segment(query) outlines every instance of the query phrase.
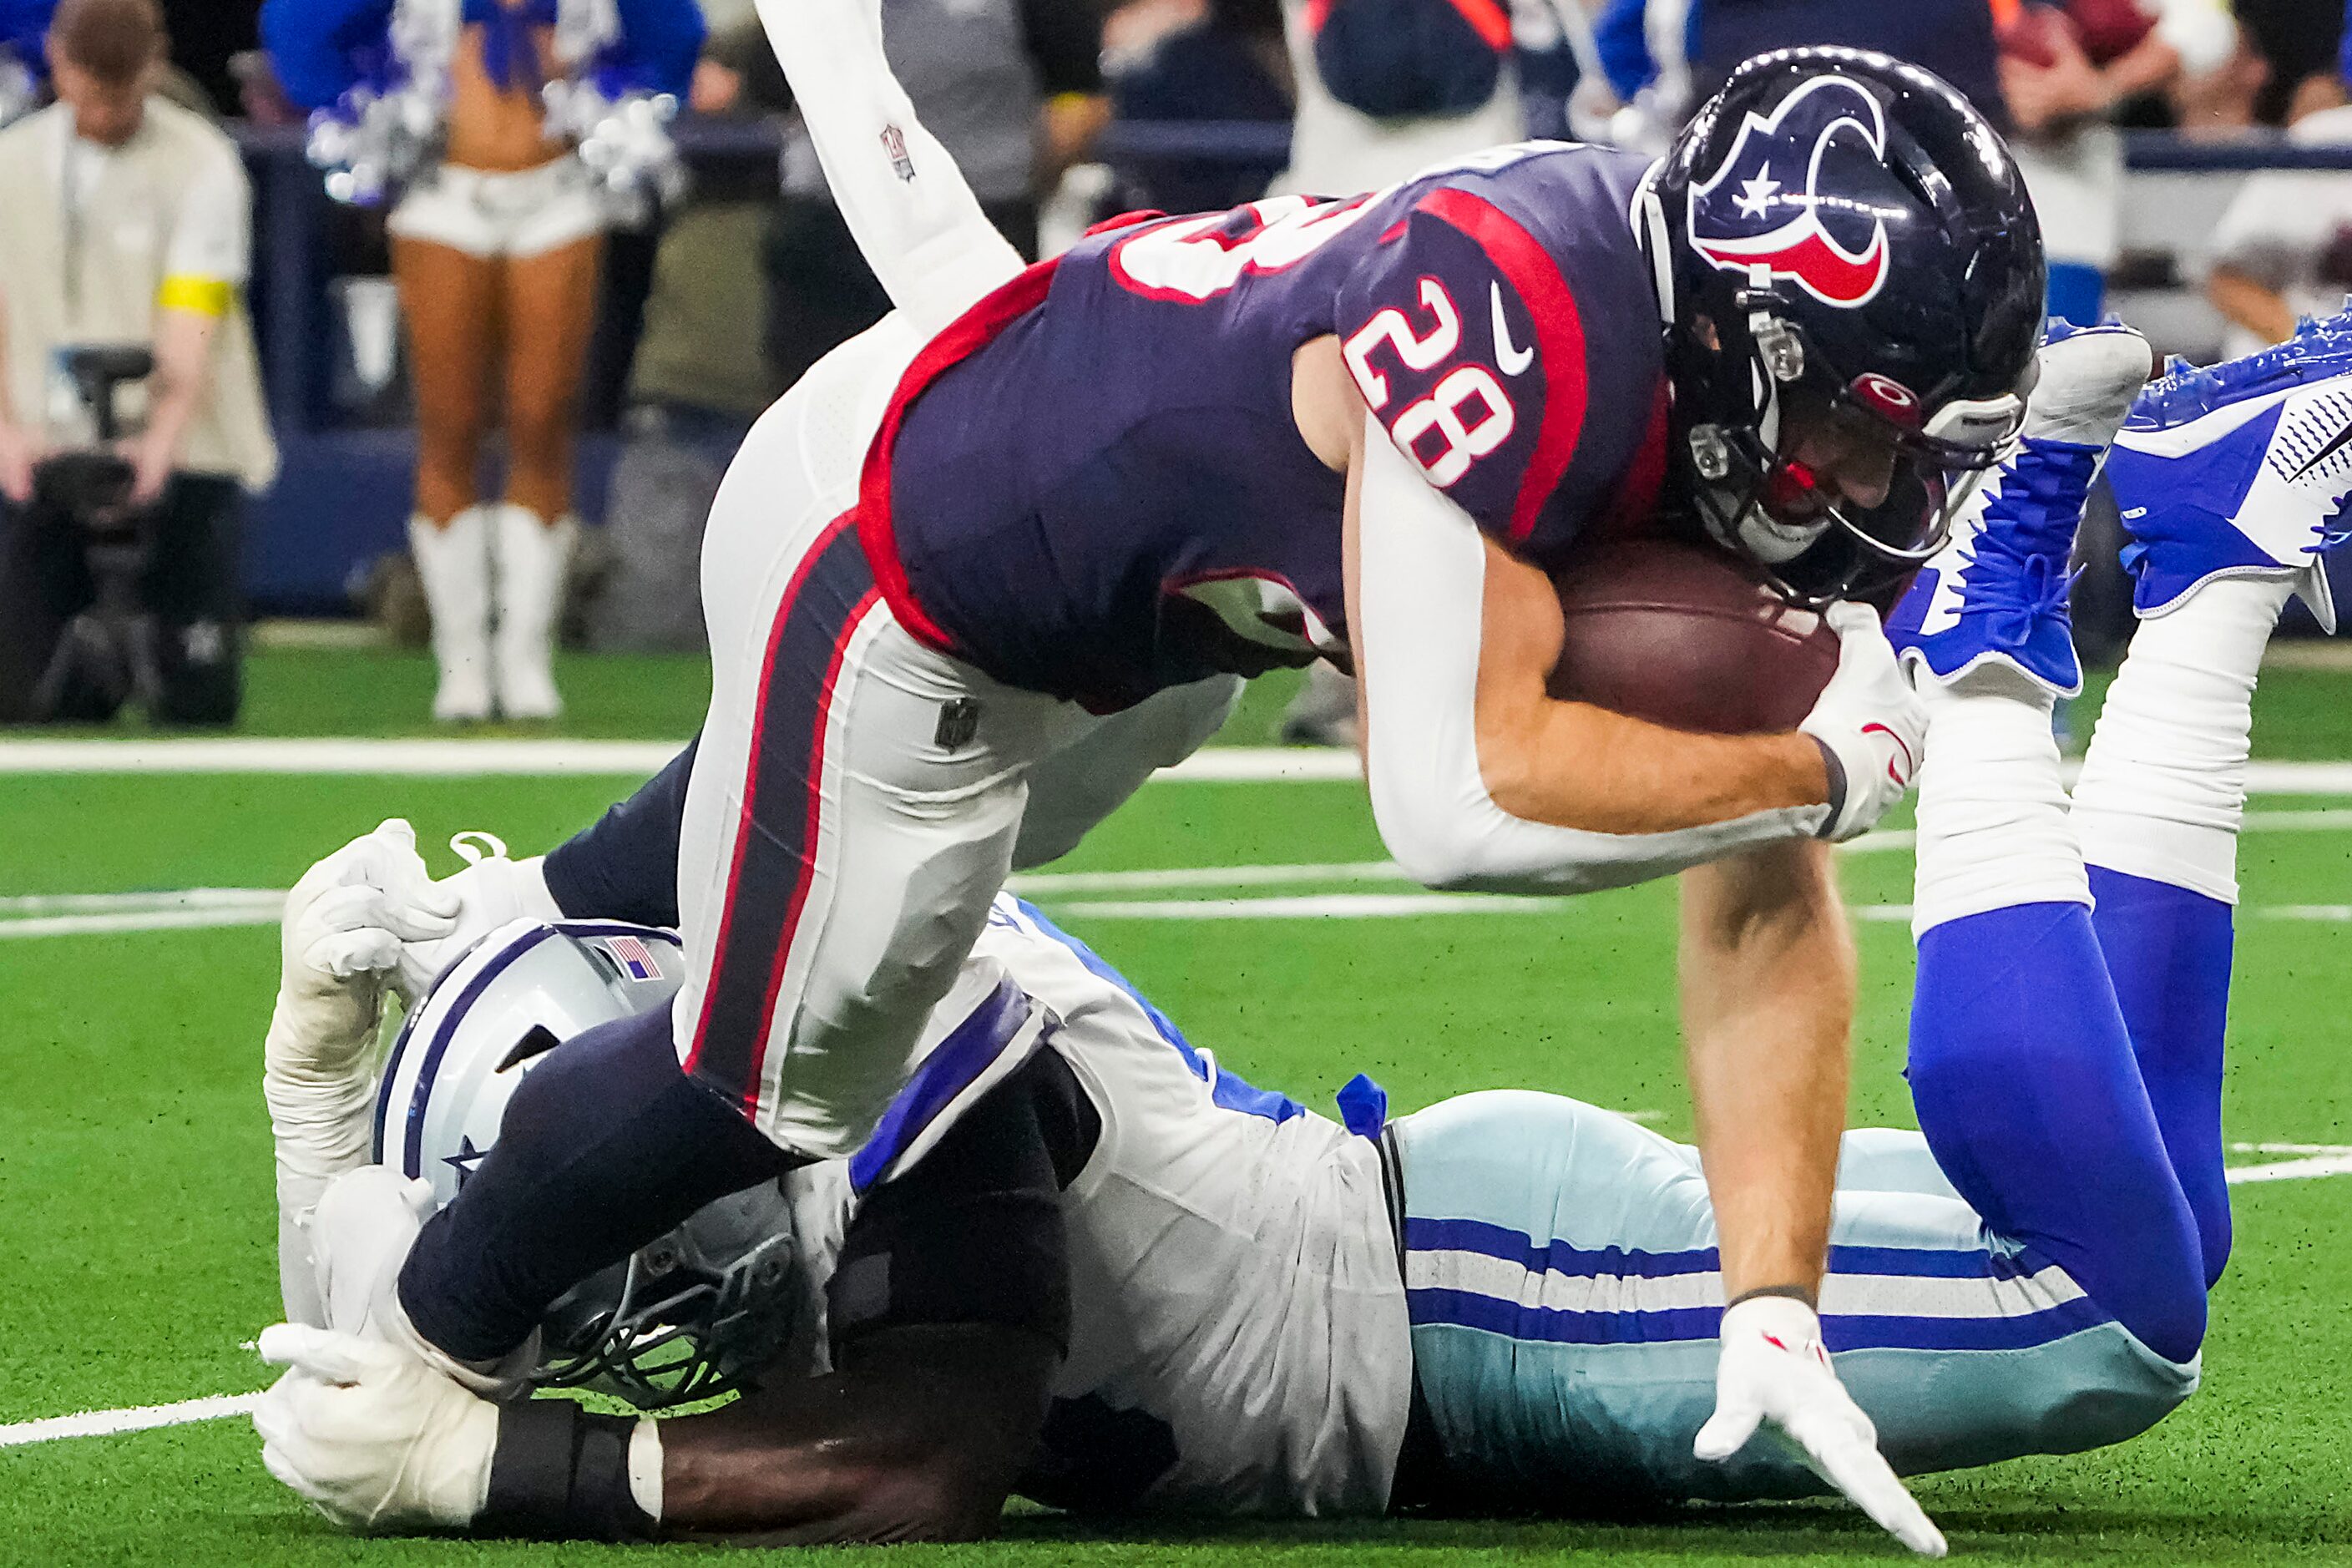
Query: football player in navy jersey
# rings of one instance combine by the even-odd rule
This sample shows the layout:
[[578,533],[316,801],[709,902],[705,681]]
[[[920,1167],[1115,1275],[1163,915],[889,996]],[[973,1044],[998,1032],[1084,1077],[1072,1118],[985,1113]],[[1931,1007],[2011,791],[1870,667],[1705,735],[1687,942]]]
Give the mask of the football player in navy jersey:
[[[345,1527],[622,1538],[712,1531],[795,1541],[962,1537],[992,1531],[1008,1490],[1086,1515],[1316,1517],[1414,1510],[1570,1516],[1692,1498],[1737,1500],[1855,1488],[1916,1547],[1942,1546],[1895,1482],[1780,1446],[1739,1447],[1717,1393],[1735,1314],[1699,1152],[1574,1100],[1508,1090],[1461,1095],[1394,1120],[1369,1079],[1341,1090],[1339,1122],[1246,1083],[1037,909],[1004,894],[929,1025],[924,1062],[862,1148],[715,1204],[554,1306],[530,1383],[616,1392],[660,1418],[587,1414],[558,1399],[492,1404],[350,1325],[376,1271],[347,1240],[320,1279],[299,1222],[288,1227],[289,1324],[264,1331],[263,1354],[292,1368],[256,1412],[269,1470]],[[2199,1386],[2208,1297],[2232,1245],[2220,1107],[2252,691],[2264,647],[2291,594],[2334,619],[2319,563],[2351,486],[2352,316],[2236,365],[2172,376],[2144,394],[2149,346],[2118,324],[2053,336],[2022,437],[1889,619],[1932,714],[1911,910],[1919,945],[1906,1068],[1920,1131],[1861,1130],[1844,1140],[1820,1332],[1855,1402],[1844,1415],[1906,1475],[2123,1442],[2168,1415]],[[670,918],[681,792],[673,772],[536,870],[498,861],[500,876],[567,889],[562,916],[489,932],[415,1005],[374,1088],[368,1056],[382,975],[404,952],[391,913],[432,897],[405,823],[393,822],[320,864],[290,898],[271,1062],[282,1211],[317,1200],[320,1231],[352,1206],[382,1221],[365,1245],[404,1252],[425,1215],[532,1141],[551,1079],[610,1068],[587,1025],[671,1005],[682,966],[673,933],[588,917]],[[2110,445],[2142,620],[2070,796],[2049,722],[2053,700],[2081,684],[2063,591],[2083,503]],[[666,1414],[746,1379],[753,1391],[718,1414]],[[355,1262],[359,1300],[328,1300]]]
[[[1805,1413],[1852,1409],[1812,1340],[1843,1098],[1853,954],[1822,842],[1862,832],[1901,794],[1917,760],[1924,720],[1872,612],[1838,597],[1895,581],[1941,539],[1952,475],[1983,468],[2020,419],[2042,288],[2038,233],[2014,168],[1981,118],[1937,79],[1873,55],[1798,50],[1749,63],[1656,169],[1604,149],[1529,144],[1349,201],[1275,200],[1225,215],[1123,224],[1023,272],[882,65],[874,16],[846,3],[769,18],[842,209],[899,312],[819,364],[753,431],[716,500],[702,564],[714,694],[684,788],[677,902],[688,973],[668,1018],[613,1028],[611,1074],[546,1089],[545,1145],[515,1144],[429,1223],[372,1318],[437,1364],[480,1368],[516,1352],[553,1296],[713,1198],[787,1165],[852,1152],[921,1060],[923,1023],[959,972],[1008,869],[1058,855],[1145,778],[1213,732],[1246,675],[1320,657],[1351,658],[1362,679],[1368,782],[1382,837],[1407,869],[1434,886],[1578,891],[1685,871],[1685,1004],[1702,1141],[1725,1237],[1725,1409],[1820,1432]],[[1726,739],[1682,732],[1545,696],[1562,632],[1548,571],[1591,529],[1650,526],[1669,508],[1826,614],[1844,641],[1839,669],[1798,732]],[[460,933],[478,933],[499,900],[480,880],[458,890]],[[1824,1462],[1848,1484],[1885,1472],[1864,1439]],[[1933,1533],[1904,1498],[1906,1538]]]

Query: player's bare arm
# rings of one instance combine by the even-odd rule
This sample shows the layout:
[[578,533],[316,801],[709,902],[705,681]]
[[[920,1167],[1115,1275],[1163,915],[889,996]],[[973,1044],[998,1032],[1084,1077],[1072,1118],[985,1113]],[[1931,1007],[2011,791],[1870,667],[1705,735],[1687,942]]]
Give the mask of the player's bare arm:
[[776,1384],[718,1411],[661,1422],[664,1533],[725,1536],[743,1543],[773,1545],[976,1540],[993,1533],[1003,1506],[1037,1439],[1060,1348],[1037,1333],[993,1325],[908,1326],[875,1334],[856,1345],[832,1374]]
[[[1829,784],[1820,748],[1801,734],[1748,737],[1706,736],[1676,731],[1586,703],[1555,700],[1546,689],[1563,646],[1561,610],[1553,586],[1543,572],[1482,537],[1485,581],[1480,616],[1475,726],[1478,771],[1497,807],[1522,820],[1612,834],[1654,833],[1715,823],[1757,812],[1825,803]],[[1304,439],[1324,462],[1350,477],[1349,566],[1351,584],[1358,571],[1361,479],[1368,430],[1364,400],[1342,364],[1339,339],[1326,336],[1303,346],[1294,359],[1293,407]]]
[[[1391,446],[1329,338],[1294,355],[1292,409],[1309,450],[1346,474],[1345,566],[1373,802],[1392,852],[1426,882],[1465,885],[1600,886],[1660,874],[1752,845],[1809,835],[1843,837],[1867,825],[1901,789],[1909,767],[1884,771],[1871,759],[1848,773],[1832,761],[1842,750],[1869,760],[1865,728],[1909,730],[1916,716],[1886,656],[1869,680],[1848,679],[1799,732],[1737,737],[1696,734],[1548,693],[1563,646],[1562,613],[1551,581],[1486,536]],[[1875,640],[1874,619],[1859,635]]]
[[1824,1268],[1830,1201],[1844,1116],[1856,962],[1827,846],[1789,843],[1695,868],[1683,875],[1680,987],[1686,1056],[1699,1143],[1721,1231],[1721,1266],[1727,1300],[1767,1289],[1794,1289],[1813,1300]]

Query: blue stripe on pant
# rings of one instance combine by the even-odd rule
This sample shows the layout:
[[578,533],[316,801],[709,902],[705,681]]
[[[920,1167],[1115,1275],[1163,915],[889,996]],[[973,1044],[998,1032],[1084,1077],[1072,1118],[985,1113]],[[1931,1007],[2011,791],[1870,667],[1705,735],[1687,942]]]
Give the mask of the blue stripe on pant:
[[[1712,1407],[1721,1296],[1713,1215],[1695,1152],[1594,1107],[1553,1096],[1502,1090],[1454,1099],[1394,1123],[1402,1162],[1408,1298],[1417,1373],[1450,1468],[1479,1492],[1554,1506],[1699,1498],[1727,1500],[1817,1494],[1827,1489],[1810,1471],[1760,1442],[1723,1467],[1696,1462],[1690,1443]],[[2088,1299],[2062,1269],[1986,1230],[1935,1173],[1916,1133],[1853,1134],[1843,1169],[1822,1320],[1842,1377],[1877,1426],[1888,1458],[1906,1474],[1981,1464],[2028,1453],[2074,1451],[2121,1440],[2147,1428],[2195,1389],[2198,1370],[2157,1357]]]

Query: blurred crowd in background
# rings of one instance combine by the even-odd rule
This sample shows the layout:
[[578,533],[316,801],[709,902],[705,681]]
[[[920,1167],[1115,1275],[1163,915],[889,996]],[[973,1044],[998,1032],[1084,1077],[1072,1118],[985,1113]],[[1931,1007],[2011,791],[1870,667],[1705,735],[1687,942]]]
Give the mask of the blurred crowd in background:
[[[614,647],[699,647],[693,563],[703,508],[749,423],[808,366],[887,307],[838,217],[751,0],[0,0],[0,198],[57,207],[55,222],[0,222],[0,321],[11,370],[0,395],[0,720],[94,716],[130,697],[178,721],[223,721],[235,689],[192,707],[158,698],[196,654],[234,660],[243,607],[233,578],[247,510],[278,481],[320,510],[297,444],[326,427],[407,433],[407,549],[364,580],[371,606],[435,641],[444,720],[548,719],[561,709],[546,652],[561,631]],[[1034,258],[1119,210],[1209,210],[1281,193],[1353,193],[1482,147],[1535,134],[1659,147],[1738,59],[1772,47],[1831,42],[1878,48],[1933,69],[1975,98],[2017,145],[2045,226],[2053,313],[2087,321],[2135,289],[2193,296],[2210,328],[2158,321],[2150,335],[2200,354],[2284,338],[2298,313],[2336,309],[2352,279],[2352,171],[2286,167],[2232,174],[2194,238],[2158,257],[2135,253],[2123,132],[2168,129],[2200,142],[2351,143],[2342,0],[880,0],[887,53],[911,97],[1007,237]],[[325,300],[318,342],[256,353],[243,302],[257,289],[247,169],[308,147]],[[120,440],[133,511],[171,492],[185,513],[119,559],[113,621],[87,516],[75,551],[36,552],[37,468],[61,453]],[[572,496],[582,431],[604,432],[613,454],[592,509]],[[115,671],[77,709],[58,647],[79,646],[99,673],[112,638]],[[126,618],[165,576],[210,577],[143,630]],[[1300,737],[1343,738],[1349,708],[1332,693],[1299,717]],[[318,388],[266,387],[267,372],[320,360]],[[152,349],[152,367],[71,354],[107,345]],[[581,534],[574,509],[616,526]]]

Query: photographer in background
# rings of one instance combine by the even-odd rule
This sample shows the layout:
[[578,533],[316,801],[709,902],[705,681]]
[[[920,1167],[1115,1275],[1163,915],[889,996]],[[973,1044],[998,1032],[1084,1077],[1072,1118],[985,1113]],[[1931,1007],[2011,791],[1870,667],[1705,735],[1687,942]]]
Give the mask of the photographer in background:
[[162,677],[155,718],[165,722],[223,723],[234,718],[237,698],[236,541],[244,491],[268,486],[277,468],[242,292],[248,268],[250,190],[235,146],[205,120],[154,95],[167,47],[155,0],[62,0],[52,21],[47,45],[58,101],[0,132],[0,717],[21,718],[58,637],[92,595],[82,522],[43,500],[37,475],[45,458],[91,445],[95,416],[63,370],[67,351],[109,344],[152,349],[153,375],[118,395],[130,436],[117,448],[129,468],[128,504],[152,537],[140,596],[157,624],[154,654]]

